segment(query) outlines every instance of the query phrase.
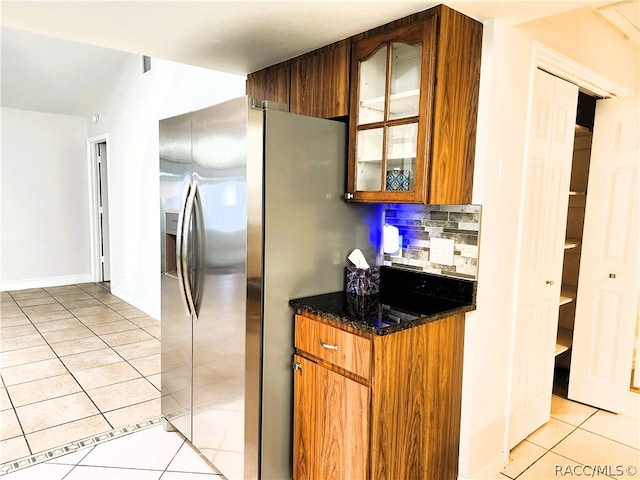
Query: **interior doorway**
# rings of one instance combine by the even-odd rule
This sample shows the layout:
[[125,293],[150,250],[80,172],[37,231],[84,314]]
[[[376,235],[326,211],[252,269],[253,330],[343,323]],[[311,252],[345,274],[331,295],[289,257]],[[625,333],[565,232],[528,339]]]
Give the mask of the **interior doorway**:
[[570,182],[563,261],[561,294],[559,306],[557,339],[556,343],[553,393],[564,398],[568,398],[568,389],[571,360],[571,350],[576,309],[581,255],[590,160],[596,104],[597,97],[581,91],[578,95],[576,119]]
[[109,230],[108,176],[107,173],[107,142],[101,142],[96,145],[96,155],[98,179],[98,209],[100,236],[100,265],[101,281],[105,282],[110,281]]
[[88,140],[89,153],[90,191],[91,258],[92,281],[99,282],[109,282],[111,278],[110,243],[109,195],[108,154],[108,140],[106,136],[99,136]]
[[[628,319],[637,315],[629,305],[637,295],[632,279],[627,281],[627,267],[635,265],[637,241],[622,232],[637,232],[629,220],[637,217],[630,214],[636,177],[628,172],[637,171],[637,162],[631,168],[613,161],[618,155],[609,155],[603,146],[620,145],[619,154],[630,149],[634,123],[626,118],[628,101],[638,101],[623,95],[609,81],[538,44],[536,78],[545,77],[532,85],[550,85],[534,95],[531,124],[533,138],[538,139],[541,125],[548,131],[549,121],[540,123],[535,115],[558,119],[563,126],[561,139],[578,133],[579,142],[573,142],[568,152],[562,151],[563,163],[551,168],[559,148],[545,150],[549,165],[546,170],[539,169],[534,161],[529,162],[531,170],[527,178],[533,185],[526,206],[544,201],[553,208],[538,208],[527,222],[523,245],[548,262],[553,271],[526,275],[522,281],[526,297],[521,301],[523,313],[518,318],[512,363],[509,417],[505,437],[506,452],[548,420],[555,362],[556,392],[561,388],[569,399],[619,413],[626,402],[637,404],[638,399],[627,397],[631,369],[625,366],[632,349],[626,347],[631,336]],[[625,261],[603,273],[607,259],[600,260],[601,252],[624,252]],[[572,154],[581,167],[569,170],[570,179],[561,167],[571,166]],[[578,124],[583,123],[583,115],[594,121],[593,125],[575,127],[577,103]],[[542,172],[554,173],[559,180],[541,182]],[[543,265],[527,253],[523,265]],[[546,236],[540,227],[532,231],[533,219],[552,233]],[[550,248],[545,250],[541,241],[550,237],[555,237]],[[592,103],[599,97],[596,115],[585,104]],[[608,141],[621,124],[617,142]],[[584,152],[571,151],[576,143],[582,144]],[[567,87],[567,94],[556,98],[557,90]],[[543,157],[535,150],[531,154],[533,161]],[[609,295],[615,283],[622,290]],[[611,177],[608,170],[625,168]],[[556,195],[562,182],[563,197]],[[600,248],[602,241],[613,248]],[[575,93],[569,100],[569,86]],[[553,349],[552,337],[556,337],[554,357]],[[600,287],[606,282],[607,291]],[[625,249],[616,247],[624,243]]]
[[[590,258],[595,266],[592,275],[580,276],[579,282],[584,288],[580,297],[568,311],[577,306],[579,310],[559,318],[559,326],[570,327],[557,347],[569,347],[569,354],[555,364],[565,370],[556,369],[557,383],[564,390],[563,374],[571,379],[567,394],[575,400],[612,411],[636,411],[640,402],[640,397],[626,394],[633,391],[633,384],[629,389],[629,378],[635,379],[632,370],[632,362],[637,362],[637,341],[640,323],[637,283],[627,272],[637,265],[637,249],[628,247],[638,245],[629,235],[637,232],[637,209],[635,214],[629,209],[635,204],[632,193],[637,190],[637,155],[638,141],[637,118],[638,97],[628,97],[625,89],[609,79],[539,43],[535,54],[537,67],[546,71],[579,87],[582,93],[579,99],[577,124],[588,125],[582,132],[590,143],[590,135],[599,132],[597,170],[593,172],[593,152],[588,148],[589,164],[587,169],[579,169],[584,177],[607,178],[607,182],[596,182],[597,189],[590,188],[591,210],[589,228],[584,221],[584,215],[578,214],[579,222],[574,223],[585,230],[576,250],[566,243],[575,259]],[[595,357],[608,360],[600,363],[608,367],[606,376],[601,370],[594,376],[588,365],[593,366]],[[606,245],[615,246],[616,255],[611,255],[605,260],[601,254]],[[614,295],[621,302],[603,302],[604,285],[611,299]],[[562,282],[572,278],[577,283],[574,265],[573,272],[563,272]],[[618,261],[615,266],[609,260],[623,256],[627,261]],[[635,336],[635,344],[621,341]],[[582,319],[577,328],[572,319],[578,317]],[[596,109],[591,103],[596,99],[600,99]],[[624,402],[616,393],[624,392]],[[615,235],[601,233],[615,231]],[[605,212],[617,213],[606,216]],[[573,187],[576,179],[572,178]]]

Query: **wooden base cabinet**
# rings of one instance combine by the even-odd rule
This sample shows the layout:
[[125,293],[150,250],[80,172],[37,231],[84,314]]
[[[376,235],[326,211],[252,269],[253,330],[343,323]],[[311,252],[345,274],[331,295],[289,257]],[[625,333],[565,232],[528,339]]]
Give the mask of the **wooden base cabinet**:
[[294,364],[294,480],[342,479],[346,480],[457,479],[458,468],[464,317],[464,313],[384,336],[374,335],[307,313],[298,312],[296,316],[296,353]]
[[295,418],[300,420],[295,430],[296,460],[294,464],[294,479],[352,479],[367,478],[367,467],[369,438],[368,431],[370,404],[370,391],[368,387],[302,357],[296,356],[295,363],[299,366],[295,380],[294,406]]

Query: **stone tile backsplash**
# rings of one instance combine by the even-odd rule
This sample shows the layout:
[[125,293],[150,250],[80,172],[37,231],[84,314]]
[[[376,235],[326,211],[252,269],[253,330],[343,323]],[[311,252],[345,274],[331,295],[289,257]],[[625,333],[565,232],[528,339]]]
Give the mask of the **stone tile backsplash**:
[[[478,247],[481,213],[481,205],[425,205],[387,204],[383,212],[383,223],[389,224],[398,228],[402,247],[398,254],[384,254],[383,265],[391,266],[453,277],[477,280],[478,258]],[[435,237],[454,240],[454,252],[453,265],[446,265],[430,262],[430,240]]]

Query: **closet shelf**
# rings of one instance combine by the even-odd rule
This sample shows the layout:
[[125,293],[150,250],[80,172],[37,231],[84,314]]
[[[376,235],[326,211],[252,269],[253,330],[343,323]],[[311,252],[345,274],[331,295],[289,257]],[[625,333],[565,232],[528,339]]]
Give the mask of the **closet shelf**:
[[572,340],[572,330],[567,328],[559,327],[557,332],[557,336],[555,354],[557,356],[571,348]]
[[572,249],[579,247],[581,244],[581,240],[576,238],[567,238],[566,240],[565,238],[564,248],[565,250]]
[[560,306],[570,303],[575,300],[576,297],[577,287],[570,285],[562,285],[561,290],[559,302]]

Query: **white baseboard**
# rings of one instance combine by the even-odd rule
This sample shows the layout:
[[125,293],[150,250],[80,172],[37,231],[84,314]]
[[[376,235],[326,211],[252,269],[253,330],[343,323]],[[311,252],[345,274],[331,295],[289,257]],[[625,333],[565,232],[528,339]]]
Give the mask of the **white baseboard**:
[[153,318],[160,319],[160,312],[159,307],[144,302],[138,298],[133,296],[128,292],[119,288],[111,282],[111,293],[136,308],[142,311]]
[[504,457],[502,454],[495,458],[479,471],[474,473],[469,476],[464,476],[459,474],[457,478],[459,480],[482,480],[490,478],[497,478],[496,475],[499,472],[505,467],[504,462]]
[[0,281],[0,291],[7,291],[22,290],[34,288],[41,288],[68,285],[91,282],[91,275],[87,273],[73,275],[52,277],[28,279],[18,280]]

